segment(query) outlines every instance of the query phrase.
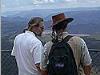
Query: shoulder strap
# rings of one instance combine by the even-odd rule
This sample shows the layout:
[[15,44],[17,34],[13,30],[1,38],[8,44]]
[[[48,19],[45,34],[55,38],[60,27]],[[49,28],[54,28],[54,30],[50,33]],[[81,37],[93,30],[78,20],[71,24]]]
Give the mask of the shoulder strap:
[[[75,63],[74,67],[76,68],[75,71],[76,69],[75,73],[76,71],[76,75],[78,75],[77,72],[78,74],[77,70],[77,66],[74,55],[72,50],[70,50],[73,60],[74,64]],[[68,42],[70,38],[74,37],[71,35],[69,35],[67,36],[62,40],[64,40]],[[71,48],[71,47],[70,46],[70,48]]]
[[70,38],[74,37],[71,35],[67,35],[69,36],[66,36],[63,40],[68,42]]
[[[67,41],[68,42],[71,37],[74,37],[70,35],[66,36],[63,40],[63,41]],[[52,55],[53,51],[52,47],[53,49],[53,45],[52,44],[51,49],[49,55],[49,57]]]

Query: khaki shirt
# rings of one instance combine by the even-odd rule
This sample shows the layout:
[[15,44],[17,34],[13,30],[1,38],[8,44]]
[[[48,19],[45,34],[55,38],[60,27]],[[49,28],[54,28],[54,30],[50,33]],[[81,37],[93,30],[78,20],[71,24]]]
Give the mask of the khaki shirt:
[[[84,75],[83,69],[82,66],[86,65],[90,65],[92,61],[92,60],[89,53],[88,49],[85,42],[82,38],[75,36],[71,38],[70,39],[68,42],[68,43],[71,47],[72,48],[76,63],[79,75]],[[40,67],[42,70],[46,70],[47,65],[48,61],[48,57],[51,47],[53,43],[50,41],[46,43],[44,47],[44,52],[43,50],[42,55]],[[68,34],[65,35],[64,33],[63,38],[65,38]]]

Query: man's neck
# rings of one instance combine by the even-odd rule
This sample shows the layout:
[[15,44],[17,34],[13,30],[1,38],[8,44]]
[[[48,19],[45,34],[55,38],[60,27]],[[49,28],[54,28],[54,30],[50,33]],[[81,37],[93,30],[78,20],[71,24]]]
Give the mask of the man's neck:
[[58,39],[62,39],[66,37],[68,34],[68,32],[61,32],[63,33],[56,34],[56,36]]

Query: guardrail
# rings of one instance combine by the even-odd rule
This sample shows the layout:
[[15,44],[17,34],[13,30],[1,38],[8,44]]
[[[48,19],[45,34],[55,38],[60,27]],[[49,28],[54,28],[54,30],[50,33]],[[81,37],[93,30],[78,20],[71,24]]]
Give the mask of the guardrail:
[[[11,50],[2,50],[1,53],[1,74],[4,75],[18,75],[18,70],[15,58],[12,56],[11,55]],[[96,49],[89,49],[89,51],[93,61],[92,65],[94,70],[95,70],[95,74],[92,75],[100,75],[100,50]]]

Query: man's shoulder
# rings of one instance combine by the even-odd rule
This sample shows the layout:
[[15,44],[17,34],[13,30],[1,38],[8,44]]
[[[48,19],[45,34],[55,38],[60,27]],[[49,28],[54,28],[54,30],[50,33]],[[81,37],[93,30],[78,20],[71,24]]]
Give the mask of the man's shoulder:
[[52,41],[48,41],[45,45],[46,46],[52,46],[53,42]]
[[14,37],[17,38],[22,37],[24,33],[21,33],[17,35]]
[[82,38],[78,36],[73,36],[71,39],[78,41],[83,41],[83,38]]
[[84,39],[78,36],[72,36],[74,37],[70,38],[68,42],[74,43],[75,44],[80,45],[85,43]]

